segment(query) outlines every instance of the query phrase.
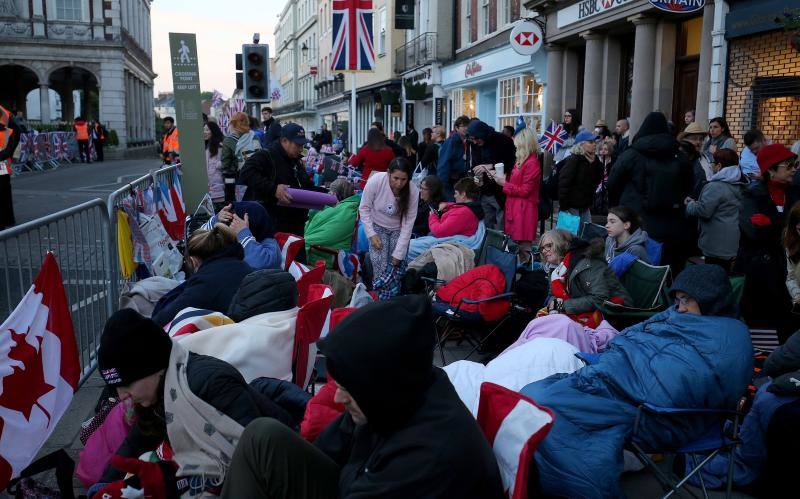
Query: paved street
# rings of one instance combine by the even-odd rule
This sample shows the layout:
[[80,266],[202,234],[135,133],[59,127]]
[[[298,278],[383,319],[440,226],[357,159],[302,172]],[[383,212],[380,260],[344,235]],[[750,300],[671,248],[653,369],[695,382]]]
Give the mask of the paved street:
[[155,158],[145,159],[110,161],[99,163],[65,165],[55,170],[43,172],[32,172],[23,174],[12,179],[14,206],[17,224],[26,222],[98,197],[105,200],[110,193],[127,183],[160,166],[160,160]]

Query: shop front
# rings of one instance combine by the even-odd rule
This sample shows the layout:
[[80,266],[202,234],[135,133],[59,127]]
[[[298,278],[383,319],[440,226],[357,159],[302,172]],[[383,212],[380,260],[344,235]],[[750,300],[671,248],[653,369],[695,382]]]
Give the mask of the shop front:
[[499,130],[506,125],[514,126],[518,117],[523,116],[529,126],[539,135],[543,121],[545,108],[544,96],[547,78],[546,54],[542,50],[532,56],[520,55],[506,45],[502,48],[491,50],[471,59],[442,68],[442,85],[448,100],[446,124],[451,128],[456,118],[462,115],[478,118]]
[[546,18],[545,40],[548,59],[547,119],[561,121],[564,110],[574,108],[580,112],[584,127],[593,127],[596,121],[603,120],[612,128],[617,119],[628,117],[634,132],[649,112],[659,109],[680,128],[686,111],[696,109],[696,121],[704,124],[722,111],[724,82],[712,76],[712,62],[725,56],[714,52],[723,50],[712,42],[715,15],[722,16],[723,6],[717,13],[714,0],[569,0],[556,3],[545,0],[531,0],[524,4]]
[[725,36],[728,41],[728,77],[726,93],[726,115],[732,133],[742,147],[742,138],[749,129],[760,129],[769,140],[790,146],[800,138],[800,42],[800,32],[786,31],[774,20],[786,11],[800,17],[800,0],[751,0],[732,2],[726,20]]

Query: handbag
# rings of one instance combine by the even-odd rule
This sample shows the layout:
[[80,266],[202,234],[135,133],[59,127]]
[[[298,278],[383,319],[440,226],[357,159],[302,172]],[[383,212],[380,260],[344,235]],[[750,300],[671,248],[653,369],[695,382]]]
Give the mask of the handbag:
[[428,175],[427,168],[423,166],[421,162],[418,162],[412,175],[412,181],[418,188],[426,176]]
[[571,214],[565,211],[560,211],[558,215],[557,223],[556,228],[565,230],[577,236],[580,226],[580,217],[576,215]]

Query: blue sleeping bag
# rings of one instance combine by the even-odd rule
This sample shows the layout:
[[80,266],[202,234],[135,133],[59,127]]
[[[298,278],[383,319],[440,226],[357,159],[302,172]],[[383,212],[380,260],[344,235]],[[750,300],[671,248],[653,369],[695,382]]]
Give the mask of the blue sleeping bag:
[[[612,341],[597,363],[567,375],[559,374],[525,386],[520,392],[556,412],[555,422],[548,436],[539,447],[535,457],[544,494],[572,497],[621,497],[619,479],[623,469],[623,446],[632,433],[637,406],[644,401],[658,406],[686,408],[734,408],[752,376],[752,348],[748,328],[740,321],[729,317],[692,315],[672,307],[646,321],[626,329]],[[645,414],[640,423],[638,443],[646,450],[661,451],[677,448],[703,435],[716,420],[709,416],[691,415],[669,418]]]

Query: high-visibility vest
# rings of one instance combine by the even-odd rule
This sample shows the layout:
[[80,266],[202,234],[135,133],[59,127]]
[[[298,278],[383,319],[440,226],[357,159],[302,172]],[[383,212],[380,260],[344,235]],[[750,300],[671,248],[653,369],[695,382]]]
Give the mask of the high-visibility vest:
[[164,155],[170,154],[178,155],[180,151],[179,141],[178,136],[178,128],[173,128],[172,130],[164,134],[162,142],[162,151]]
[[[0,105],[0,123],[2,126],[0,132],[0,151],[3,151],[6,147],[12,136],[14,131],[9,127],[12,119],[10,112]],[[0,175],[10,175],[13,155],[5,160],[0,161]]]
[[89,141],[89,133],[88,126],[86,122],[76,122],[74,126],[76,133],[76,140],[81,141]]

